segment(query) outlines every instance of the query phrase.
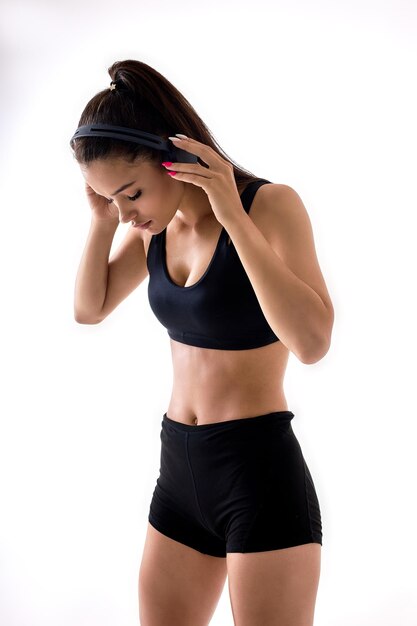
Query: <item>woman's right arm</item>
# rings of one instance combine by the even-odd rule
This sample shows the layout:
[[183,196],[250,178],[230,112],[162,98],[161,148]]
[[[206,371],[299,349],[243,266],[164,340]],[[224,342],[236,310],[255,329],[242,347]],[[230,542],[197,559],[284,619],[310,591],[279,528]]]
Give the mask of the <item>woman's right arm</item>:
[[98,221],[93,218],[87,240],[78,271],[75,286],[74,313],[75,320],[80,324],[98,324],[104,320],[149,274],[146,262],[146,257],[143,239],[137,228],[131,226],[119,247],[109,262],[109,255],[114,236],[119,222]]
[[79,323],[94,324],[101,321],[100,315],[106,295],[108,274],[108,263],[111,246],[119,222],[117,218],[113,220],[96,220],[93,215],[91,222],[86,244],[82,256],[77,274],[75,286],[74,311],[75,320]]
[[115,233],[119,224],[119,216],[117,207],[95,192],[85,180],[85,188],[86,196],[92,212],[90,229],[77,274],[75,287],[74,310],[74,317],[77,322],[83,324],[95,324],[99,323],[144,280],[148,273],[144,243],[139,229],[131,227],[118,249],[109,262],[109,256]]
[[131,227],[118,249],[109,262],[109,256],[115,232],[119,223],[119,219],[105,220],[96,219],[93,215],[87,240],[76,277],[74,307],[74,317],[77,322],[83,324],[95,324],[99,323],[144,280],[148,273],[143,238],[137,229]]

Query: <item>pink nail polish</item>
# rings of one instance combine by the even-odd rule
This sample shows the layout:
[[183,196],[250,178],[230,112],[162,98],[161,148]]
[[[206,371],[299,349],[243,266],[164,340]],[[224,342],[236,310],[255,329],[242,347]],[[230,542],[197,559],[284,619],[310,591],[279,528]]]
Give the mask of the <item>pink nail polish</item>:
[[170,171],[166,173],[168,173],[168,175],[174,176],[178,173],[174,171]]

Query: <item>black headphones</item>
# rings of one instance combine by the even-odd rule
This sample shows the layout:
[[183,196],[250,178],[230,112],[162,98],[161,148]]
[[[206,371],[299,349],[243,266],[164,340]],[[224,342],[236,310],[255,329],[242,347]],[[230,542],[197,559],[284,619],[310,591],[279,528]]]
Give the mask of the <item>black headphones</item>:
[[92,124],[78,127],[70,141],[72,149],[74,140],[79,137],[92,137],[96,136],[113,138],[132,142],[148,146],[167,153],[165,159],[172,162],[193,163],[198,163],[198,157],[173,145],[170,140],[165,140],[159,136],[135,129],[124,127],[105,124]]

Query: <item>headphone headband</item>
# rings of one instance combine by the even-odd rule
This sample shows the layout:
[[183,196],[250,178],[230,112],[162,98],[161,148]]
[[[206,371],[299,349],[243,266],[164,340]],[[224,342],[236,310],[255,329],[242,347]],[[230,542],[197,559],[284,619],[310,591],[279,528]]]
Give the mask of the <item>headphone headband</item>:
[[73,141],[79,137],[105,137],[128,141],[148,146],[155,149],[168,152],[174,160],[184,162],[197,163],[197,156],[185,151],[175,146],[168,141],[157,135],[143,131],[126,127],[104,124],[91,124],[78,127],[70,141],[71,148],[73,145]]

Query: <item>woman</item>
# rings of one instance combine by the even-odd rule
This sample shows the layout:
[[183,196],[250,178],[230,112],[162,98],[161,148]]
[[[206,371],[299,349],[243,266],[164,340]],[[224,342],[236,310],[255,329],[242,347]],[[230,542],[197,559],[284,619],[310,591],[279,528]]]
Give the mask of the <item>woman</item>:
[[[92,214],[91,227],[77,275],[75,294],[75,318],[78,323],[98,324],[149,275],[148,291],[150,306],[169,334],[172,354],[173,386],[170,402],[162,420],[160,472],[150,506],[149,521],[139,575],[139,610],[141,626],[202,626],[210,622],[228,576],[232,612],[237,626],[265,624],[300,626],[312,625],[320,572],[322,530],[319,504],[311,475],[291,425],[294,414],[288,409],[282,385],[290,350],[302,363],[310,364],[322,359],[329,349],[334,316],[332,304],[316,256],[310,220],[301,199],[291,187],[259,178],[236,165],[217,145],[207,127],[181,93],[157,71],[140,61],[128,60],[110,66],[111,87],[96,94],[85,107],[71,145],[85,181],[86,191]],[[118,250],[109,261],[111,246],[119,221],[132,224]]]

